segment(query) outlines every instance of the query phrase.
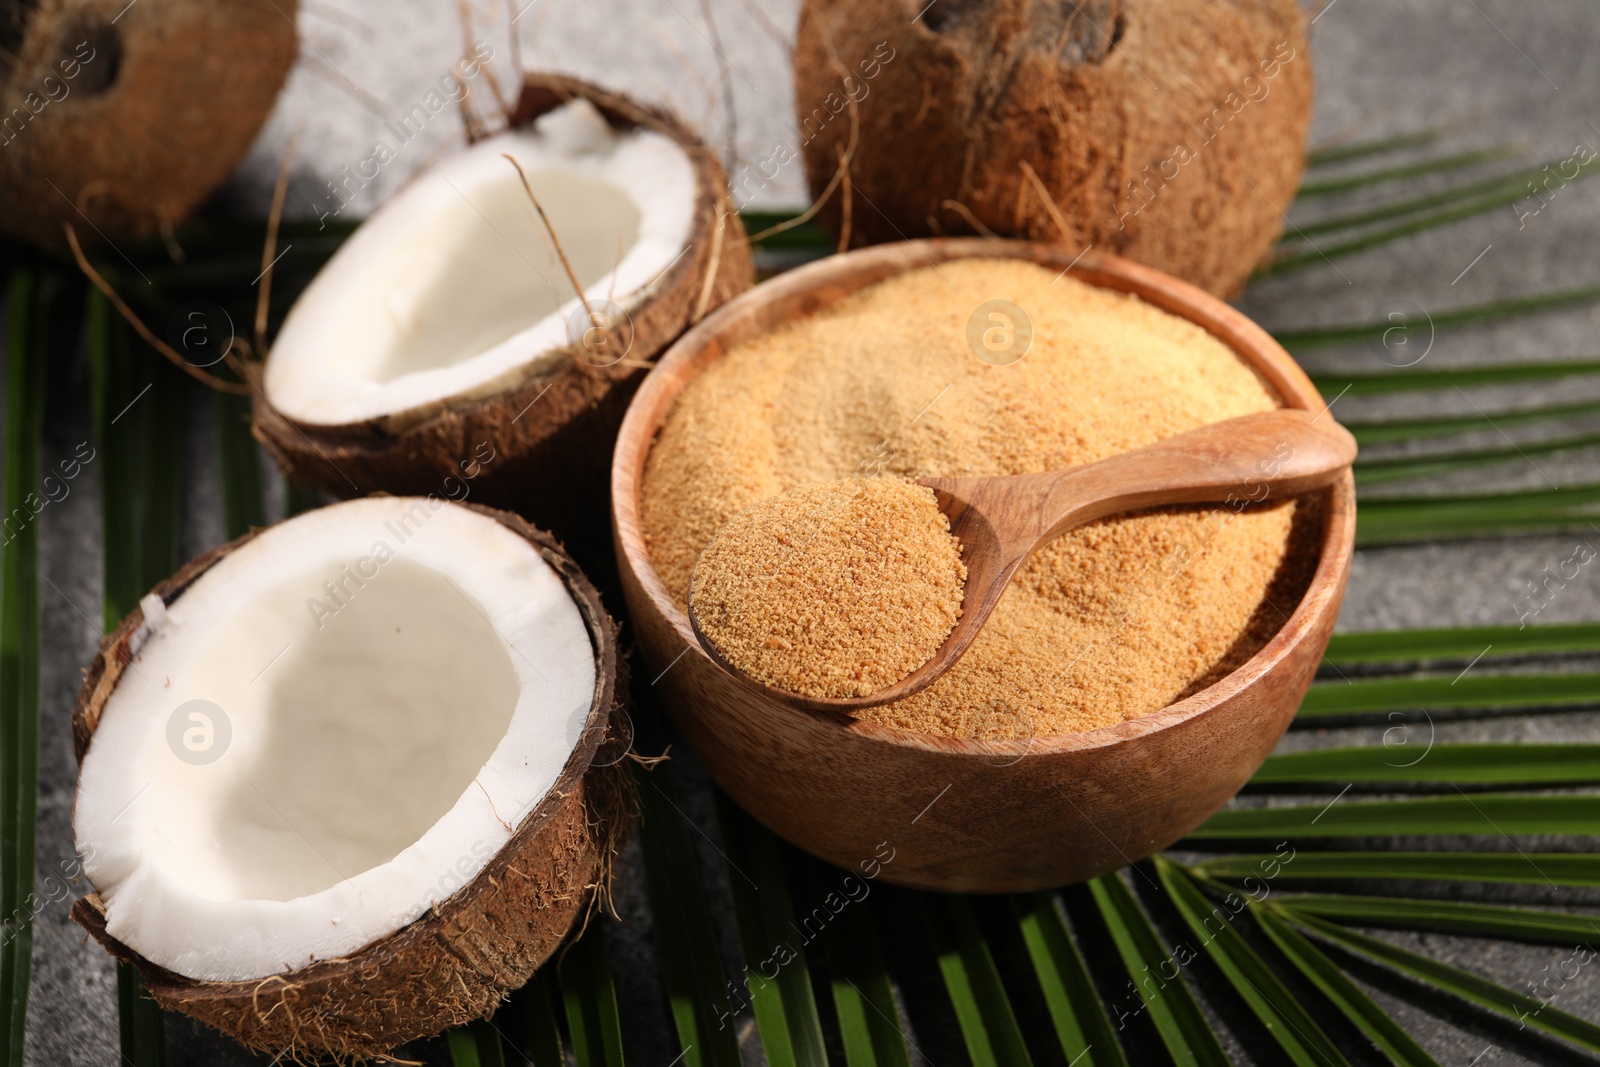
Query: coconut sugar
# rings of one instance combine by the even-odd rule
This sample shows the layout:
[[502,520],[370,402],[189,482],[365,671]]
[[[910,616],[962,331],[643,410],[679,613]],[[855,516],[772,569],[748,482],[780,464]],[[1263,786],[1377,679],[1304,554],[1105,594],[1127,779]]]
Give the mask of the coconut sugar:
[[965,566],[932,489],[885,477],[801,485],[743,510],[722,528],[701,556],[693,574],[690,604],[701,630],[729,662],[752,677],[788,691],[816,697],[862,696],[887,688],[927,662],[949,634],[961,612]]
[[[903,478],[1034,473],[1091,462],[1217,421],[1281,406],[1275,392],[1248,364],[1202,328],[1138,300],[1017,260],[965,260],[902,274],[736,346],[686,385],[647,459],[641,503],[645,542],[658,573],[683,606],[696,560],[722,527],[745,508],[798,486],[888,473]],[[1071,531],[1039,549],[1019,571],[973,645],[950,671],[922,693],[855,714],[877,723],[943,736],[1044,736],[1089,730],[1147,715],[1210,684],[1245,662],[1278,630],[1297,604],[1316,562],[1321,519],[1312,497],[1235,510],[1224,506],[1155,509],[1103,520]],[[1009,301],[1031,320],[1031,348],[1004,367],[979,358],[968,338],[973,313],[994,299]]]

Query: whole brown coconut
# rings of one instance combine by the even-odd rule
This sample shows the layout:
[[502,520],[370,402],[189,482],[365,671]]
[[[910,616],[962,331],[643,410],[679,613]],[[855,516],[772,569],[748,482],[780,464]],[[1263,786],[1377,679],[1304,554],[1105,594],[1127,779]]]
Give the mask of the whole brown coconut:
[[136,239],[181,222],[219,187],[243,157],[272,107],[297,54],[296,0],[39,0],[0,0],[0,230],[43,246],[63,244],[63,224],[70,221],[84,241]]
[[848,153],[848,177],[829,199],[820,217],[837,237],[846,224],[854,246],[933,234],[989,232],[1115,252],[1227,296],[1237,291],[1275,239],[1302,175],[1313,80],[1304,17],[1294,0],[934,0],[805,0],[794,54],[797,114],[812,196],[823,194]]
[[[596,687],[582,738],[550,791],[477,877],[422,918],[347,958],[320,961],[288,973],[254,981],[198,982],[156,965],[106,933],[104,906],[95,892],[75,902],[71,916],[117,958],[136,966],[159,1006],[192,1016],[250,1047],[295,1063],[330,1055],[337,1062],[381,1057],[405,1043],[490,1015],[509,994],[522,986],[605,897],[613,860],[627,839],[635,808],[632,778],[624,755],[632,732],[622,725],[627,697],[627,669],[617,650],[617,626],[606,613],[593,586],[554,540],[513,515],[467,504],[528,540],[565,583],[590,633],[596,659]],[[144,621],[143,608],[136,608],[106,640],[87,671],[73,715],[74,745],[80,765],[96,732],[102,710],[134,655]],[[219,560],[260,535],[258,530],[198,557],[152,591],[168,605]]]
[[627,361],[601,367],[576,345],[551,369],[478,399],[453,401],[354,424],[331,426],[294,422],[273,406],[265,389],[255,389],[254,432],[287,477],[345,499],[378,490],[396,494],[451,493],[467,470],[472,500],[517,511],[553,532],[601,582],[614,565],[609,532],[609,461],[618,426],[651,361],[695,321],[752,285],[755,272],[745,231],[727,193],[727,179],[713,151],[673,116],[580,80],[558,75],[528,74],[511,125],[517,128],[574,99],[587,99],[615,129],[648,128],[674,140],[692,161],[700,191],[686,253],[672,266],[646,304],[632,313]]

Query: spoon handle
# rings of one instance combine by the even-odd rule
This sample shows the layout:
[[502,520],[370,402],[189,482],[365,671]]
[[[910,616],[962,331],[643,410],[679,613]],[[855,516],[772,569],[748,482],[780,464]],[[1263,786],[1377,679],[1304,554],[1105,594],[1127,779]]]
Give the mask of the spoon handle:
[[1020,561],[1039,544],[1080,525],[1115,514],[1147,507],[1194,503],[1217,503],[1234,510],[1273,499],[1282,499],[1332,483],[1356,456],[1355,439],[1330,417],[1292,409],[1279,409],[1209,424],[1135,450],[1069,470],[1007,477],[923,479],[923,483],[938,491],[957,538],[966,523],[983,522],[1000,544],[1004,558]]

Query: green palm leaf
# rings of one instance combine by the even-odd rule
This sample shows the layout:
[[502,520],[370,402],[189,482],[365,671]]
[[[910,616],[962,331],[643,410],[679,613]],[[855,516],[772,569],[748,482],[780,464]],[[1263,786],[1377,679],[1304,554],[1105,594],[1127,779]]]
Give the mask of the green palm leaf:
[[[1429,321],[1434,329],[1459,326],[1528,314],[1591,301],[1600,296],[1600,286],[1593,285],[1541,294],[1509,298],[1479,305],[1429,312]],[[1398,325],[1394,320],[1386,319],[1360,324],[1271,331],[1276,340],[1293,353],[1311,348],[1364,341],[1380,341]],[[1421,324],[1408,322],[1399,325],[1408,330]],[[1320,380],[1331,385],[1335,379],[1329,375]],[[1374,375],[1362,377],[1385,377],[1389,375]],[[1418,371],[1411,374],[1437,373]],[[1343,388],[1343,381],[1335,389]]]
[[1302,183],[1296,198],[1308,198],[1346,192],[1379,184],[1443,172],[1461,170],[1509,158],[1515,151],[1509,146],[1502,145],[1483,149],[1473,150],[1355,174],[1314,180]]
[[1275,840],[1306,838],[1460,835],[1555,834],[1600,835],[1600,795],[1567,795],[1484,794],[1363,802],[1341,801],[1323,805],[1241,808],[1236,806],[1217,813],[1190,834],[1190,839],[1268,838]]
[[[1348,420],[1343,423],[1362,447],[1397,442],[1407,442],[1437,437],[1470,433],[1528,425],[1549,424],[1577,416],[1600,414],[1600,400],[1580,403],[1487,413],[1476,412],[1469,416],[1449,416],[1418,419],[1397,419],[1368,421]],[[1336,393],[1343,386],[1332,386],[1329,395]]]
[[778,840],[719,791],[718,809],[730,885],[746,968],[744,977],[768,1062],[773,1067],[827,1067],[824,1039],[803,945],[795,945],[795,914]]
[[1288,907],[1270,904],[1264,905],[1303,929],[1343,948],[1381,963],[1425,985],[1468,1002],[1479,1008],[1516,1021],[1572,1043],[1590,1052],[1600,1053],[1600,1026],[1561,1011],[1544,1002],[1462,970],[1369,936],[1363,935]]
[[[1479,199],[1487,194],[1500,194],[1492,206],[1502,206],[1530,197],[1527,182],[1542,175],[1544,169],[1540,165],[1442,190],[1362,209],[1351,213],[1302,222],[1298,221],[1279,240],[1279,245],[1293,245],[1298,239],[1355,229],[1437,208],[1451,207]],[[1580,169],[1577,177],[1590,172]]]
[[599,915],[591,915],[585,932],[558,956],[561,994],[577,1067],[621,1067],[624,1061],[619,1010],[603,925]]
[[[1292,222],[1286,242],[1292,245],[1297,238],[1310,245],[1310,236],[1338,233],[1409,215],[1417,217],[1330,245],[1312,245],[1308,252],[1283,251],[1257,271],[1257,275],[1271,275],[1299,269],[1427,231],[1529,199],[1533,185],[1553,167],[1559,169],[1569,161],[1558,159],[1429,195],[1402,200],[1341,217],[1320,220],[1304,225]],[[1578,164],[1572,176],[1559,175],[1566,185],[1581,180],[1600,170],[1591,164]],[[1455,169],[1481,160],[1469,155],[1415,165],[1427,168],[1437,161],[1448,164],[1442,169]],[[1367,175],[1318,184],[1325,187],[1338,181],[1366,183]],[[1395,174],[1407,168],[1396,168]]]
[[1470,499],[1405,500],[1397,501],[1371,501],[1363,507],[1363,525],[1359,526],[1355,542],[1360,547],[1469,539],[1523,533],[1581,533],[1594,528],[1600,517],[1593,504],[1600,501],[1600,485],[1580,487],[1589,500],[1579,506],[1543,506],[1528,498],[1541,496],[1537,493],[1507,493],[1490,500]]
[[701,884],[684,813],[671,777],[671,768],[663,764],[649,771],[638,770],[641,817],[639,832],[656,942],[670,1006],[686,1067],[738,1067],[740,1062],[727,979],[717,950],[716,935]]
[[454,1067],[506,1067],[501,1039],[491,1020],[484,1019],[447,1032],[446,1039]]
[[1508,462],[1527,462],[1532,457],[1600,445],[1600,433],[1591,432],[1543,441],[1509,445],[1503,448],[1482,449],[1428,456],[1358,461],[1353,468],[1356,486],[1379,484],[1397,480],[1437,476],[1495,463]]
[[1468,743],[1425,746],[1395,733],[1392,745],[1308,750],[1271,756],[1251,779],[1251,786],[1297,785],[1339,783],[1446,783],[1481,786],[1556,785],[1600,784],[1600,744],[1516,744]]
[[1307,153],[1307,167],[1318,168],[1389,153],[1432,143],[1444,135],[1445,130],[1433,129],[1352,142],[1338,143],[1311,150]]
[[100,467],[104,600],[101,629],[110,633],[146,591],[141,585],[137,552],[139,537],[134,459],[137,445],[135,406],[144,398],[135,396],[126,331],[120,322],[113,323],[111,306],[96,289],[87,296],[91,403],[96,461]]
[[1270,908],[1252,907],[1252,914],[1261,928],[1290,962],[1383,1053],[1394,1063],[1403,1067],[1438,1067],[1437,1062],[1312,942],[1297,931]]
[[1282,1050],[1289,1061],[1304,1067],[1347,1064],[1347,1060],[1312,1018],[1232,925],[1232,917],[1210,902],[1181,867],[1159,856],[1155,862],[1160,881],[1197,940]]
[[1527,192],[1501,186],[1490,194],[1469,199],[1434,212],[1369,233],[1334,243],[1319,246],[1307,241],[1311,250],[1277,255],[1256,271],[1254,277],[1268,277],[1316,266],[1322,263],[1370,249],[1488,212],[1526,198]]
[[184,445],[186,378],[172,366],[141,347],[140,362],[146,369],[151,388],[143,397],[134,399],[124,418],[137,418],[138,435],[136,465],[141,474],[139,482],[138,538],[139,566],[137,589],[139,597],[176,571],[181,563],[181,540],[185,478]]
[[512,996],[513,1013],[522,1019],[527,1048],[527,1058],[533,1067],[564,1067],[562,1040],[557,1016],[556,993],[548,964],[537,972],[527,984]]
[[1487,665],[1504,656],[1551,655],[1572,652],[1600,652],[1600,623],[1472,627],[1335,633],[1325,651],[1325,662],[1336,665],[1392,661],[1473,660],[1481,656]]
[[[900,1026],[894,991],[866,901],[845,906],[832,920],[824,923],[819,931],[827,962],[831,994],[846,1059],[846,1067],[910,1067],[910,1056],[905,1036]],[[821,864],[810,862],[814,883],[820,889],[824,884]]]
[[1568,886],[1600,886],[1600,856],[1583,853],[1387,852],[1299,852],[1286,862],[1276,855],[1241,855],[1218,857],[1197,864],[1195,870],[1216,878],[1239,880],[1253,876],[1259,877],[1269,862],[1277,862],[1278,878],[1313,880],[1410,880]]
[[216,412],[218,454],[226,535],[231,539],[241,536],[253,528],[264,526],[267,522],[260,450],[250,431],[250,399],[213,392],[212,397]]
[[1012,898],[1019,929],[1045,998],[1046,1005],[1066,1060],[1084,1067],[1126,1067],[1127,1063],[1082,955],[1073,940],[1055,895],[1042,892]]
[[38,272],[26,267],[17,269],[10,279],[8,303],[10,334],[5,396],[3,514],[0,529],[0,921],[0,1056],[7,1065],[22,1065],[30,982],[34,913],[31,905],[35,866],[34,854],[38,792],[40,648],[41,609],[39,595],[37,514],[45,505],[39,502],[46,365],[50,355],[46,326],[48,305]]
[[[1358,374],[1314,374],[1311,378],[1324,395],[1372,396],[1408,392],[1541,383],[1600,372],[1600,360],[1584,358],[1453,368],[1410,369]],[[1381,339],[1394,322],[1337,328],[1338,337],[1322,342],[1328,331],[1309,331],[1304,335],[1278,334],[1280,342],[1287,336],[1304,348],[1309,344]],[[1593,290],[1577,290],[1542,298],[1533,296],[1525,301],[1545,301],[1523,308],[1532,311],[1593,298]],[[1492,318],[1500,305],[1493,304],[1459,310],[1449,315]],[[1452,319],[1442,322],[1435,316],[1434,325],[1449,325],[1473,319]],[[1480,417],[1468,428],[1475,428],[1482,421]],[[1588,404],[1576,410],[1588,410]]]
[[[762,247],[773,249],[795,248],[830,252],[838,246],[836,240],[828,235],[814,220],[765,237],[760,243]],[[746,231],[749,235],[756,235],[788,222],[799,214],[788,212],[743,211],[739,215]]]
[[120,962],[117,966],[117,996],[120,1047],[123,1061],[133,1067],[163,1067],[166,1061],[165,1050],[164,1018],[159,1008],[150,996],[141,977],[131,965]]
[[1334,718],[1353,715],[1378,715],[1386,713],[1459,709],[1475,710],[1586,707],[1600,704],[1600,674],[1487,674],[1465,673],[1454,677],[1444,676],[1359,679],[1337,682],[1314,683],[1296,716],[1301,719]]
[[1431,931],[1523,941],[1563,944],[1600,944],[1600,917],[1531,909],[1440,900],[1413,900],[1368,896],[1296,894],[1280,897],[1280,903],[1300,915],[1309,915],[1348,925]]
[[920,895],[926,928],[973,1067],[1025,1067],[1032,1062],[1000,975],[965,897],[929,893]]
[[[1119,874],[1111,873],[1087,883],[1100,915],[1130,976],[1129,988],[1135,990],[1173,1061],[1183,1067],[1224,1067],[1229,1061],[1182,977],[1179,968]],[[1165,973],[1168,966],[1175,972],[1171,977]]]

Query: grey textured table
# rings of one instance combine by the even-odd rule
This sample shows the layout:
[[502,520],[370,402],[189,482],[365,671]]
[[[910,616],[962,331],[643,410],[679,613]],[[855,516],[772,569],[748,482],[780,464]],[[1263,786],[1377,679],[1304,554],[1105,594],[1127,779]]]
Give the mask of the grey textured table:
[[[1447,125],[1452,142],[1471,147],[1511,141],[1533,158],[1565,157],[1580,143],[1600,149],[1600,26],[1588,0],[1334,0],[1313,28],[1318,90],[1315,137],[1365,136]],[[227,196],[259,214],[289,136],[304,131],[288,202],[291,213],[309,218],[334,207],[326,183],[368,153],[384,122],[421,97],[455,61],[460,38],[454,5],[446,0],[306,0],[301,63],[265,132]],[[1566,189],[1524,227],[1510,208],[1417,239],[1256,286],[1241,305],[1269,327],[1345,323],[1372,318],[1386,301],[1404,299],[1427,311],[1600,280],[1600,182]],[[673,106],[719,143],[725,139],[717,63],[699,5],[685,1],[533,0],[516,21],[524,64],[570,71]],[[97,470],[91,463],[67,499],[42,515],[45,639],[40,872],[71,856],[70,818],[74,773],[66,714],[96,642],[101,594]],[[1573,537],[1532,537],[1357,553],[1342,629],[1516,622],[1526,585],[1573,552]],[[118,1062],[114,975],[109,958],[69,922],[59,903],[38,918],[28,1062],[46,1066]],[[781,38],[793,32],[795,4],[713,0],[737,108],[737,146],[751,160],[790,137],[790,93]],[[622,872],[618,901],[624,920],[609,927],[631,1063],[665,1067],[677,1054],[659,987],[635,854]],[[1581,307],[1488,327],[1439,334],[1427,359],[1437,365],[1592,353],[1600,309]],[[1376,996],[1444,1063],[1462,1067],[1550,1061],[1554,1053],[1499,1048],[1504,1032],[1460,1029],[1381,991]],[[1437,936],[1391,936],[1520,989],[1569,951]],[[184,554],[192,555],[223,539],[208,410],[192,405]],[[1439,739],[1600,740],[1595,714],[1568,714],[1441,725]],[[1595,450],[1443,480],[1442,489],[1593,481]],[[345,210],[366,211],[459,131],[451,117],[441,116]],[[89,436],[80,366],[71,395],[57,395],[47,415],[47,465]],[[252,1063],[233,1046],[182,1019],[168,1018],[173,1064]],[[1538,616],[1540,622],[1600,618],[1600,570],[1590,567],[1559,591]],[[1590,1019],[1600,1017],[1600,977],[1589,967],[1562,992],[1556,1005]],[[789,207],[804,202],[798,164],[792,164],[747,207]],[[1380,370],[1378,351],[1355,346],[1316,354],[1312,368]],[[484,4],[477,35],[494,46],[504,71],[511,54],[502,4]],[[710,793],[691,760],[684,759],[688,818],[712,822]],[[1292,734],[1284,749],[1376,738],[1368,729]],[[726,955],[736,959],[726,886],[709,881]],[[1416,400],[1340,401],[1341,415],[1407,411]],[[919,1054],[930,1063],[961,1062],[965,1054],[922,1039]],[[1456,395],[1447,410],[1468,414],[1483,396]],[[704,841],[704,871],[723,869]],[[752,1030],[744,1043],[748,1061],[760,1061]],[[1489,399],[1534,399],[1539,389]]]

